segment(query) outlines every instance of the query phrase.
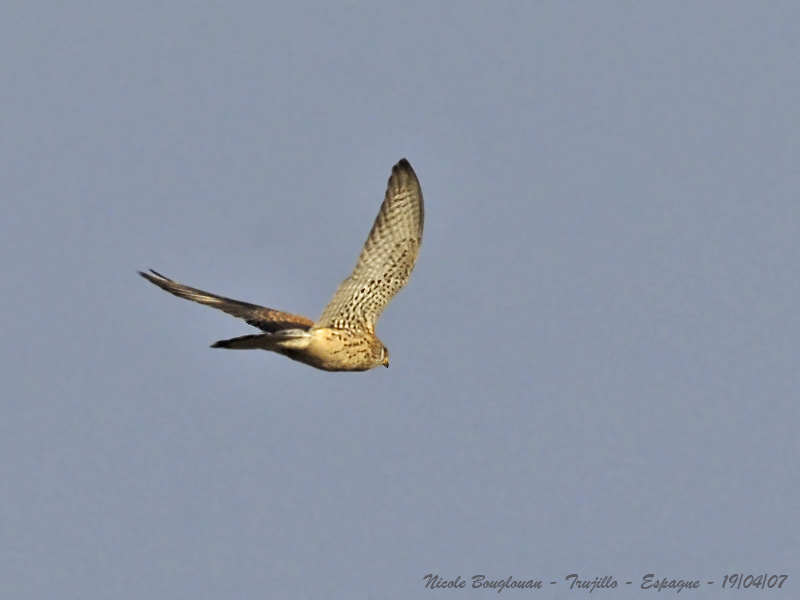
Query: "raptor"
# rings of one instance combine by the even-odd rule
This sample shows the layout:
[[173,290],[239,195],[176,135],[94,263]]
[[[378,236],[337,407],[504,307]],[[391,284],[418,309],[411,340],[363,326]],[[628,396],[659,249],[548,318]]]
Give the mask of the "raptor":
[[423,232],[424,210],[422,191],[417,176],[407,160],[402,158],[392,169],[384,200],[352,273],[343,281],[316,322],[309,318],[213,294],[178,283],[153,270],[138,273],[150,282],[173,295],[221,310],[259,329],[261,333],[242,336],[216,342],[213,348],[269,350],[316,368],[328,371],[365,371],[381,365],[389,367],[389,352],[375,333],[377,320],[388,303],[407,282],[416,262]]

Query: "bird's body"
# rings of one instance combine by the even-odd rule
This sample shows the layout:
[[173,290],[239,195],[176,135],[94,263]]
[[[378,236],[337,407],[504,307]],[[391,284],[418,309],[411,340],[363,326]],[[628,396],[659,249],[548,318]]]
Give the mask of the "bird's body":
[[364,371],[381,365],[388,366],[388,350],[374,333],[375,324],[385,306],[407,281],[415,263],[421,241],[424,218],[423,198],[418,180],[408,161],[403,159],[393,167],[384,201],[353,272],[340,286],[316,323],[307,318],[212,294],[180,284],[154,271],[139,274],[149,281],[174,295],[219,309],[261,329],[263,333],[243,336],[217,342],[212,347],[234,349],[261,349],[275,352],[319,369],[330,371]]
[[329,371],[365,371],[383,363],[389,356],[377,336],[359,335],[343,329],[320,328],[308,331],[298,330],[290,330],[272,334],[256,334],[217,342],[212,347],[235,349],[260,349],[272,351],[317,368]]

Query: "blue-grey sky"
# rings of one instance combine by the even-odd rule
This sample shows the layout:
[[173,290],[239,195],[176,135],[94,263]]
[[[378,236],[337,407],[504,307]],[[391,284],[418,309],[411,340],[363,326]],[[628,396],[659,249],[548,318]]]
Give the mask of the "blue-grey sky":
[[[333,3],[116,3],[8,2],[0,11],[0,258],[2,270],[0,448],[0,597],[10,599],[349,598],[495,597],[495,590],[427,591],[423,576],[559,581],[542,592],[505,590],[502,597],[561,597],[569,574],[637,582],[603,595],[639,598],[642,575],[703,581],[702,597],[715,596],[725,573],[788,573],[786,587],[798,590],[800,422],[800,8],[792,3],[483,2]],[[426,200],[425,234],[416,271],[379,322],[378,333],[391,351],[392,367],[358,374],[329,374],[269,353],[211,350],[210,342],[255,331],[225,314],[172,297],[136,276],[150,266],[188,285],[316,318],[352,266],[380,205],[391,165],[406,156],[419,174]]]

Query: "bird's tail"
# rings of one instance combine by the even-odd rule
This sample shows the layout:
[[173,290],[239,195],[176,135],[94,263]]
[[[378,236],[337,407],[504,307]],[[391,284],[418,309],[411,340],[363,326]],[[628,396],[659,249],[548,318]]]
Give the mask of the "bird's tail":
[[274,333],[254,334],[219,341],[212,344],[211,348],[242,349],[261,349],[281,352],[283,350],[301,350],[307,347],[312,337],[305,330],[299,329],[285,329]]
[[275,346],[272,334],[252,334],[218,341],[211,345],[212,348],[239,349],[256,349],[273,350]]

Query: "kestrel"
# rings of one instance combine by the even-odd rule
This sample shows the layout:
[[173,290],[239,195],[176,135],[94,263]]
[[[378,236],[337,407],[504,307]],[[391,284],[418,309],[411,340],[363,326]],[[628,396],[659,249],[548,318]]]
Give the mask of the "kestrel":
[[407,160],[402,158],[392,169],[384,200],[352,274],[342,282],[316,323],[308,318],[212,294],[180,284],[153,270],[149,273],[139,272],[142,277],[173,295],[218,309],[245,321],[263,332],[219,341],[213,344],[212,348],[245,349],[261,349],[275,352],[316,368],[329,371],[365,371],[380,365],[389,366],[388,350],[375,333],[375,325],[381,313],[392,298],[406,283],[415,264],[422,238],[424,215],[423,196],[417,176]]

